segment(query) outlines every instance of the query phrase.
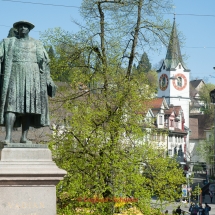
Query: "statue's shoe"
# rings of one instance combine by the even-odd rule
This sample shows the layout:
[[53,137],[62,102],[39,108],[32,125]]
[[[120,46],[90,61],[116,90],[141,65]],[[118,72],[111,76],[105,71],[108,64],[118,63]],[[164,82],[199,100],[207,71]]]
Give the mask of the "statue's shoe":
[[7,144],[11,143],[11,141],[6,139],[0,142],[4,144],[5,145],[9,145]]
[[31,141],[27,139],[22,139],[21,138],[20,143],[23,143],[32,144],[32,141]]

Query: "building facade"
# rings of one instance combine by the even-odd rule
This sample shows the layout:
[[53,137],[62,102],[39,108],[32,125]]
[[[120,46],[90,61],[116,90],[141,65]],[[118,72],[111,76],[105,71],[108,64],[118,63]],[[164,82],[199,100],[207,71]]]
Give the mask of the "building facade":
[[166,56],[159,70],[157,70],[158,74],[158,97],[164,97],[166,100],[168,105],[181,106],[184,112],[185,124],[185,128],[189,129],[189,116],[190,94],[190,89],[189,85],[190,79],[190,71],[185,64],[182,58],[176,26],[175,19],[173,25],[173,26],[168,47]]
[[157,148],[163,148],[167,152],[170,157],[176,157],[180,164],[184,164],[185,158],[186,147],[187,133],[185,130],[184,122],[184,113],[181,106],[168,105],[165,98],[154,98],[150,103],[150,111],[151,115],[150,116],[154,117],[154,121],[149,120],[154,123],[150,130],[151,132],[148,137],[148,141],[149,141]]

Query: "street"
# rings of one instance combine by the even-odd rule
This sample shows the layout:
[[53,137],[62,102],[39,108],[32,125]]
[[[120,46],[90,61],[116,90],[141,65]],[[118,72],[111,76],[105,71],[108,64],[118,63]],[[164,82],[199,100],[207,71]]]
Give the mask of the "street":
[[[179,207],[180,205],[182,210],[187,212],[187,214],[190,214],[189,209],[189,204],[187,203],[186,203],[177,202],[173,203],[166,207],[167,208],[163,211],[168,210],[169,214],[172,214],[172,211],[175,209],[177,209],[178,205]],[[204,209],[205,203],[209,203],[208,204],[211,208],[211,210],[209,214],[211,215],[215,215],[215,198],[214,196],[213,201],[214,202],[210,203],[211,201],[209,195],[206,195],[204,200],[203,198],[203,202],[202,204]]]

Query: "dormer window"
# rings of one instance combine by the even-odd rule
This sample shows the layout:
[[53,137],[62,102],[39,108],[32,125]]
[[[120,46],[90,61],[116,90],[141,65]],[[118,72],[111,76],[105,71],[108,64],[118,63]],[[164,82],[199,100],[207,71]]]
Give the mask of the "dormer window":
[[170,127],[174,127],[174,125],[173,120],[170,120]]
[[179,64],[179,69],[181,69],[181,64]]
[[165,69],[165,65],[163,65],[163,69]]

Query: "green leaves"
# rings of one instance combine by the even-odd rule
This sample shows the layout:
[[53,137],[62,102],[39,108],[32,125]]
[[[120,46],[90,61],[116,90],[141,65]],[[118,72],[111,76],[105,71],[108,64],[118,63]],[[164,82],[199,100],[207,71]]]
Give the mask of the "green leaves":
[[149,60],[148,56],[146,52],[144,52],[141,57],[141,58],[137,67],[137,71],[140,72],[146,72],[146,73],[150,71],[151,69],[151,64]]
[[[152,196],[156,195],[161,200],[170,200],[180,195],[178,191],[184,181],[182,171],[174,160],[165,157],[165,152],[143,141],[145,133],[142,125],[148,126],[143,118],[148,110],[147,103],[153,98],[156,87],[145,73],[135,73],[133,67],[140,37],[142,35],[149,46],[153,45],[144,37],[153,38],[142,31],[146,23],[143,19],[145,15],[150,16],[160,14],[152,12],[162,7],[160,1],[146,2],[141,0],[129,1],[92,1],[84,0],[82,10],[87,21],[87,25],[83,27],[78,34],[73,35],[60,29],[49,30],[43,34],[44,43],[49,47],[52,59],[50,65],[54,81],[60,81],[59,86],[58,97],[51,101],[53,105],[51,112],[56,125],[50,147],[57,165],[68,172],[67,177],[57,186],[58,204],[58,214],[114,214],[117,206],[115,198],[127,199],[128,198],[138,200],[132,203],[132,207],[140,210],[147,214],[152,214],[150,202]],[[162,23],[160,19],[158,24],[149,26],[150,21],[147,17],[147,29],[153,30],[155,34],[160,33],[161,38],[163,29],[168,31],[166,23]],[[121,205],[121,209],[127,210],[130,204],[129,200]],[[161,213],[155,210],[154,214]],[[162,24],[163,28],[157,28]],[[152,17],[153,23],[156,19]]]

